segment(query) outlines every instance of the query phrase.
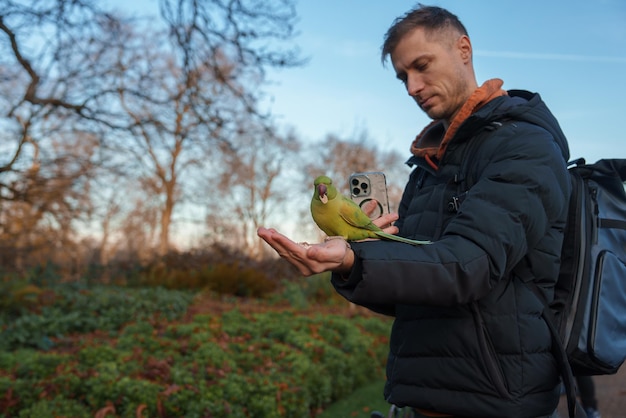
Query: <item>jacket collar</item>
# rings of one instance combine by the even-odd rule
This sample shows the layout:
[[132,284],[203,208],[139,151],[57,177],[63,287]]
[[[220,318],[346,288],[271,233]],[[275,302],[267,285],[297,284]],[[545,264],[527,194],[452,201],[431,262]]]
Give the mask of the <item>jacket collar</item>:
[[441,160],[450,141],[454,136],[462,124],[474,113],[487,103],[496,98],[507,95],[507,92],[501,88],[504,81],[498,79],[491,79],[475,90],[452,120],[447,130],[444,127],[443,120],[435,120],[425,127],[417,136],[411,144],[411,151],[414,156],[424,158],[430,163],[436,167],[432,161],[434,159]]

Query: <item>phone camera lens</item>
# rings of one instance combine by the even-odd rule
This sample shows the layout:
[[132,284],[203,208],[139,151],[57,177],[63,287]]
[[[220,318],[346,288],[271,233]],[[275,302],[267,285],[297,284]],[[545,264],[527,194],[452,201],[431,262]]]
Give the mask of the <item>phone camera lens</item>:
[[353,178],[352,180],[352,184],[353,186],[357,186],[359,184],[359,180],[357,178]]
[[357,196],[358,195],[360,194],[360,189],[358,187],[354,187],[353,190],[353,195]]
[[365,192],[367,190],[368,186],[368,184],[367,183],[363,183],[362,182],[361,187]]

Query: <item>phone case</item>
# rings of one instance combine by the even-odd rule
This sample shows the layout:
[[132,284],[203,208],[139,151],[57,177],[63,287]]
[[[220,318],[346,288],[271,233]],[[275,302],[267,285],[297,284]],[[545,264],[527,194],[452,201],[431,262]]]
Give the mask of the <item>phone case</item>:
[[386,182],[386,178],[384,172],[361,172],[351,174],[349,178],[349,183],[351,198],[354,201],[361,207],[366,203],[372,200],[376,200],[378,204],[378,208],[368,215],[371,219],[375,219],[385,214],[389,213],[389,205]]

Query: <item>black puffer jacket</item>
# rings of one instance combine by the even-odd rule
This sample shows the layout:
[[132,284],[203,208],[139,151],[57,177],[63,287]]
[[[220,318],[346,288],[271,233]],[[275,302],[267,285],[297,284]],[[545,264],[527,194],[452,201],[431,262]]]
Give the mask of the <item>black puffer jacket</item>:
[[[557,122],[538,95],[520,91],[510,91],[509,95],[494,99],[468,118],[459,128],[435,171],[418,157],[408,161],[415,166],[400,203],[398,226],[403,237],[434,240],[433,244],[419,247],[387,241],[354,242],[356,263],[348,280],[333,275],[332,282],[338,292],[353,302],[394,317],[387,368],[386,400],[400,406],[407,405],[456,416],[479,417],[536,417],[549,414],[557,407],[559,375],[551,351],[550,334],[541,316],[542,304],[518,277],[532,277],[551,299],[558,272],[559,258],[570,187],[566,167],[569,154],[566,140]],[[442,135],[442,128],[435,124],[427,134]]]

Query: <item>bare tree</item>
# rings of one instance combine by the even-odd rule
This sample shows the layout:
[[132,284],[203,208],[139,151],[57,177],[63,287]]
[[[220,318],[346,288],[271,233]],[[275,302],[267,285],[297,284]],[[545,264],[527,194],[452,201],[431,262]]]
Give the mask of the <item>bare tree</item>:
[[[0,192],[2,233],[7,237],[8,248],[16,253],[15,262],[19,268],[28,253],[53,259],[55,249],[58,257],[72,257],[75,240],[75,223],[90,214],[92,208],[88,196],[102,126],[115,126],[115,118],[105,105],[116,92],[110,90],[106,81],[109,43],[115,40],[115,19],[100,10],[91,1],[17,1],[1,0],[0,5],[0,125],[0,140],[5,151],[0,159]],[[22,220],[19,224],[14,222],[16,217]]]
[[[160,20],[122,17],[107,10],[100,2],[93,0],[0,0],[0,109],[1,143],[6,157],[0,159],[0,200],[11,200],[16,193],[13,182],[26,182],[25,169],[36,164],[35,155],[48,145],[44,140],[51,133],[50,128],[93,133],[101,142],[101,162],[127,167],[123,175],[135,178],[146,192],[154,194],[159,202],[159,249],[163,254],[169,246],[169,231],[176,203],[185,193],[182,177],[188,168],[201,163],[196,156],[206,154],[211,146],[229,147],[229,141],[240,129],[234,122],[242,112],[251,115],[262,125],[266,119],[257,108],[257,100],[262,96],[266,67],[287,67],[300,64],[296,50],[288,44],[294,34],[295,10],[293,0],[275,0],[264,2],[253,0],[160,0]],[[154,208],[152,198],[140,206]],[[45,210],[54,211],[57,205],[47,205]]]
[[210,208],[211,216],[208,220],[213,237],[228,242],[254,256],[260,256],[262,252],[262,245],[255,232],[273,216],[288,217],[292,195],[290,181],[299,161],[298,154],[302,143],[291,133],[280,134],[276,131],[271,131],[262,126],[249,125],[233,142],[233,147],[224,151],[219,168],[219,177],[214,181],[209,180],[206,194]]
[[[255,86],[262,86],[265,79],[265,69],[269,67],[277,68],[294,66],[303,63],[296,50],[287,42],[293,38],[296,19],[295,1],[291,0],[226,0],[201,2],[188,0],[160,0],[161,13],[168,25],[171,34],[179,48],[181,64],[186,73],[192,74],[197,68],[206,67],[212,71],[214,79],[219,81],[244,103],[248,113],[257,113],[256,102],[259,92]],[[223,56],[236,65],[232,67],[224,67]],[[241,84],[244,79],[252,84]]]
[[[243,134],[238,122],[243,114],[260,125],[267,123],[257,110],[256,103],[260,93],[256,87],[263,84],[265,66],[290,66],[298,63],[293,51],[279,51],[267,48],[266,43],[273,40],[290,38],[293,30],[292,23],[295,12],[289,1],[255,2],[238,1],[220,2],[186,2],[161,1],[161,11],[168,24],[177,49],[163,51],[148,44],[139,60],[151,62],[149,73],[137,73],[140,77],[120,87],[122,108],[130,116],[135,144],[135,158],[147,172],[140,177],[144,188],[161,197],[159,253],[164,254],[168,251],[170,243],[169,233],[175,206],[185,194],[180,178],[193,166],[202,167],[201,157],[214,154],[217,149],[232,149],[231,138]],[[143,86],[134,90],[130,88],[129,83]],[[142,94],[125,95],[126,91],[135,91]],[[151,34],[152,45],[159,34]],[[128,68],[124,63],[119,68]]]
[[74,224],[79,221],[90,211],[89,190],[93,166],[92,159],[97,143],[87,135],[75,134],[72,142],[64,138],[60,141],[53,141],[41,150],[36,146],[31,166],[20,170],[18,165],[14,165],[8,179],[4,184],[5,194],[0,213],[0,243],[3,247],[3,253],[11,255],[5,264],[19,270],[26,267],[25,262],[30,255],[31,264],[42,264],[47,260],[54,260],[63,264],[72,264],[71,255],[74,242]]

